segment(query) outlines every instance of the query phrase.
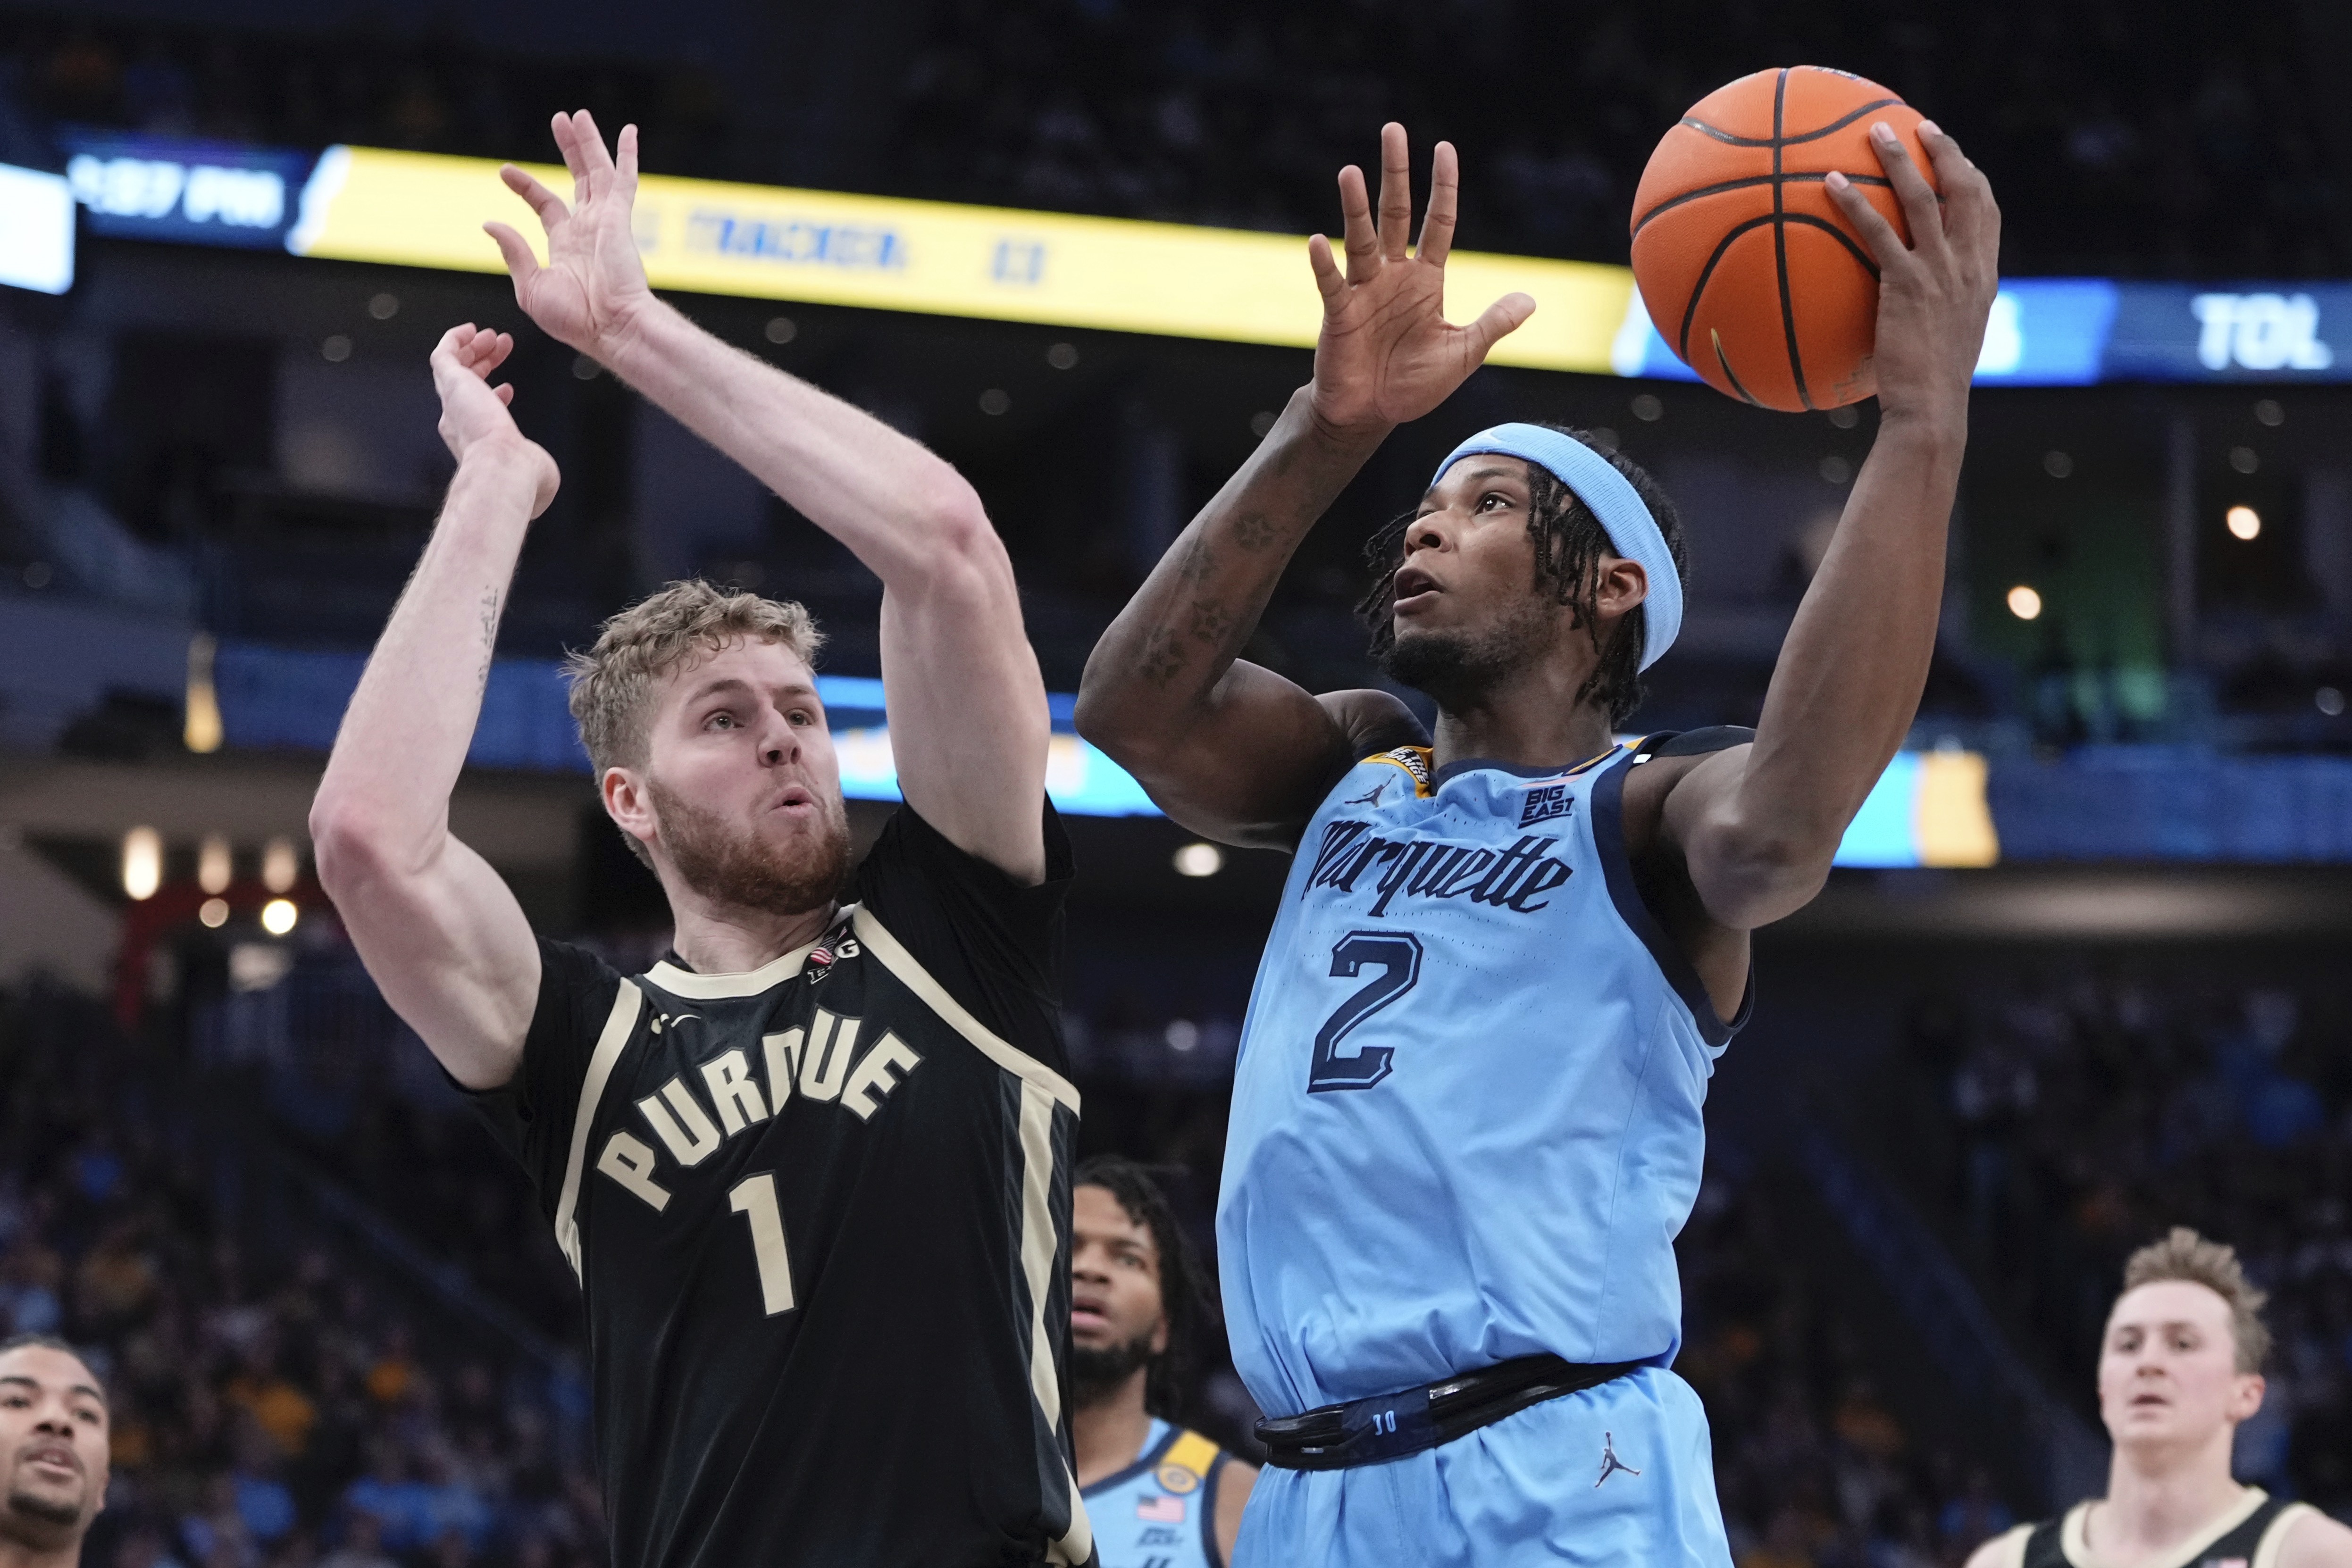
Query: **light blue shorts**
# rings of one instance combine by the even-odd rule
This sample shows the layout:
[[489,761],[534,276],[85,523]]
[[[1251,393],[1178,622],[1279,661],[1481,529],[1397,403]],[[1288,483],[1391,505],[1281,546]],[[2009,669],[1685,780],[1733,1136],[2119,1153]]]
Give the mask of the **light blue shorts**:
[[1544,1402],[1435,1448],[1386,1462],[1327,1472],[1264,1469],[1247,1503],[1234,1556],[1234,1568],[1501,1568],[1527,1564],[1685,1565],[1727,1568],[1730,1557],[1713,1477],[1709,1431],[1701,1402],[1687,1384],[1668,1370],[1645,1367],[1593,1389]]

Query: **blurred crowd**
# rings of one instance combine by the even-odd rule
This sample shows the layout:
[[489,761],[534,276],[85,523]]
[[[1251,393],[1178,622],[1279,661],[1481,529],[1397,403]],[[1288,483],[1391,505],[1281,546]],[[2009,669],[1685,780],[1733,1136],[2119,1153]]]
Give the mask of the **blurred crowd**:
[[1786,1191],[1718,1143],[1692,1218],[1677,1244],[1685,1291],[1685,1348],[1675,1365],[1705,1399],[1714,1437],[1717,1488],[1737,1568],[1957,1568],[1981,1542],[2015,1521],[2017,1515],[1984,1468],[1908,1428],[1881,1394],[1874,1364],[1797,1232],[1807,1222]]
[[452,1568],[471,1564],[581,1568],[604,1561],[598,1490],[578,1459],[578,1419],[543,1374],[394,1278],[347,1231],[283,1201],[195,1106],[208,1095],[171,1056],[126,1041],[99,1002],[38,982],[0,1000],[0,1333],[60,1333],[89,1350],[111,1401],[113,1481],[83,1560],[93,1568]]
[[2261,956],[2244,967],[2206,975],[2141,963],[2054,964],[2025,975],[1990,967],[1973,976],[1965,995],[1926,995],[1913,1008],[1906,1042],[1922,1112],[1902,1128],[1906,1161],[2002,1305],[2047,1355],[2066,1396],[2084,1396],[2092,1385],[2100,1334],[2126,1254],[2175,1223],[2233,1244],[2272,1299],[2268,1317],[2275,1336],[2264,1409],[2239,1433],[2238,1473],[2342,1513],[2352,1507],[2352,1009],[2326,963],[2260,981]]
[[[2269,4],[2149,16],[2120,0],[2007,1],[1941,12],[1861,5],[1542,6],[1521,0],[1314,0],[1273,9],[1224,0],[1149,6],[1128,0],[931,0],[908,7],[894,47],[866,51],[858,96],[879,103],[877,141],[845,162],[862,184],[887,193],[1297,232],[1332,223],[1334,171],[1372,158],[1379,122],[1402,118],[1424,140],[1454,136],[1465,152],[1465,242],[1480,248],[1622,261],[1632,192],[1664,129],[1713,87],[1766,65],[1829,64],[1883,81],[1950,128],[1993,176],[2007,212],[2005,264],[2015,272],[2193,276],[2344,274],[2352,256],[2352,211],[2332,169],[2349,150],[2329,91],[2347,49],[2316,7]],[[45,11],[0,16],[0,79],[31,110],[52,119],[307,147],[340,141],[505,157],[540,151],[549,111],[579,104],[659,127],[648,165],[677,173],[771,179],[787,172],[719,74],[692,65],[493,58],[453,36],[331,33],[276,36],[93,20]]]

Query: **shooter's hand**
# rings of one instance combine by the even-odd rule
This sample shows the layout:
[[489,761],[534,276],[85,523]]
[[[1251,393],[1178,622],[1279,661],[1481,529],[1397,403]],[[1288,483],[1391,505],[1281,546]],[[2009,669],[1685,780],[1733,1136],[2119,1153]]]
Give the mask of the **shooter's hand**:
[[1412,214],[1408,140],[1402,126],[1392,122],[1382,127],[1382,177],[1377,227],[1360,169],[1349,164],[1339,175],[1346,260],[1343,273],[1325,235],[1312,236],[1308,252],[1326,309],[1314,361],[1313,409],[1319,421],[1342,430],[1392,425],[1421,417],[1443,402],[1481,364],[1493,344],[1532,315],[1536,302],[1525,293],[1507,294],[1467,327],[1452,325],[1444,318],[1444,267],[1454,232],[1459,169],[1454,146],[1442,141],[1435,148],[1431,193],[1418,246],[1408,250]]
[[1871,143],[1906,213],[1912,238],[1909,246],[1842,172],[1827,177],[1830,194],[1869,246],[1882,271],[1874,363],[1882,419],[1964,420],[1969,388],[1997,288],[2000,215],[1986,177],[1933,122],[1923,122],[1918,131],[1945,194],[1942,201],[1888,126],[1874,125]]
[[615,155],[607,150],[588,111],[555,115],[552,131],[575,185],[571,206],[524,171],[509,164],[500,170],[503,182],[532,206],[547,233],[548,261],[542,266],[520,234],[505,223],[485,223],[509,269],[520,305],[545,332],[581,352],[608,363],[614,349],[653,299],[630,224],[638,177],[637,132],[634,124],[621,129]]
[[514,390],[510,384],[490,385],[488,378],[510,354],[514,341],[509,335],[477,328],[469,323],[451,329],[440,340],[430,358],[436,386],[443,405],[438,433],[462,467],[471,462],[503,461],[514,463],[530,480],[534,490],[530,517],[539,517],[551,501],[560,483],[559,470],[547,451],[522,435],[509,411]]

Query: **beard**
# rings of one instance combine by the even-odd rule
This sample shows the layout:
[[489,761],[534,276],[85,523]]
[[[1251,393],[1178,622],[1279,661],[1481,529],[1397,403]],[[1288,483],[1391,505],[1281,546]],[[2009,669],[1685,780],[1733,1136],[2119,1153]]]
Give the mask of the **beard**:
[[851,840],[840,795],[818,799],[820,810],[804,845],[780,847],[719,814],[689,803],[650,777],[646,784],[659,823],[661,838],[679,878],[699,895],[726,905],[779,915],[798,915],[833,902],[846,884],[851,861]]
[[1475,631],[1399,631],[1379,658],[1379,666],[1390,678],[1429,695],[1441,708],[1458,710],[1474,706],[1506,677],[1527,665],[1546,651],[1557,632],[1553,627],[1558,607],[1532,592],[1521,601],[1507,608],[1498,620]]
[[1149,1333],[1122,1343],[1097,1349],[1073,1343],[1069,1354],[1069,1372],[1073,1406],[1090,1406],[1118,1391],[1138,1369],[1148,1364],[1153,1356]]
[[69,1500],[52,1495],[46,1495],[23,1488],[10,1490],[5,1500],[5,1512],[57,1530],[69,1529],[83,1522],[83,1497]]

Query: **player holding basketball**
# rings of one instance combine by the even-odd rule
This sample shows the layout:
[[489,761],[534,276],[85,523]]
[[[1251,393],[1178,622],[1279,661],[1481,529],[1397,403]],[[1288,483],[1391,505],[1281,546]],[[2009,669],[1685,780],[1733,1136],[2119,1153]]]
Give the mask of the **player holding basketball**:
[[2235,1428],[2259,1410],[2266,1388],[2261,1373],[2270,1338],[2260,1313],[2266,1294],[2249,1282],[2232,1249],[2179,1227],[2126,1260],[2120,1295],[2106,1324],[2097,1375],[2101,1416],[2114,1443],[2106,1496],[2078,1504],[2059,1519],[2017,1527],[1979,1548],[1968,1568],[2197,1568],[2202,1564],[2252,1563],[2256,1568],[2352,1568],[2352,1531],[2306,1504],[2284,1502],[2231,1479],[2231,1462]]
[[1104,1568],[1223,1568],[1231,1559],[1243,1510],[1257,1473],[1204,1436],[1172,1424],[1204,1295],[1197,1261],[1155,1181],[1141,1166],[1118,1156],[1097,1156],[1081,1165],[1075,1178],[1071,1377],[1076,1466]]
[[1681,1336],[1674,1241],[1700,1183],[1705,1082],[1748,1005],[1749,931],[1799,909],[1821,888],[1844,828],[1903,738],[1919,698],[1934,640],[1972,371],[1995,287],[1999,218],[1986,180],[1939,131],[1925,131],[1946,205],[1884,127],[1872,136],[1915,236],[1908,246],[1841,175],[1828,183],[1884,272],[1875,355],[1882,422],[1835,537],[1786,639],[1757,730],[1612,742],[1682,619],[1679,530],[1662,492],[1631,463],[1549,427],[1507,423],[1462,443],[1406,521],[1374,542],[1389,577],[1369,601],[1385,668],[1437,701],[1433,737],[1384,692],[1311,694],[1237,657],[1295,546],[1391,428],[1433,411],[1534,307],[1512,295],[1462,328],[1442,315],[1443,268],[1455,221],[1456,159],[1441,142],[1415,252],[1404,131],[1385,127],[1378,217],[1357,169],[1341,172],[1345,266],[1318,235],[1309,252],[1326,310],[1313,372],[1256,452],[1180,538],[1094,653],[1080,697],[1079,728],[1131,769],[1178,821],[1222,841],[1297,850],[1241,1045],[1219,1219],[1222,1275],[1237,1367],[1263,1409],[1270,1458],[1242,1526],[1244,1563],[1727,1563],[1702,1408],[1669,1367]]
[[1044,788],[1049,715],[1008,561],[971,488],[945,463],[871,417],[711,339],[649,293],[630,230],[636,132],[623,130],[616,163],[584,112],[554,122],[575,186],[572,206],[509,168],[548,230],[544,267],[512,229],[495,227],[524,308],[552,336],[614,371],[838,538],[882,580],[881,665],[905,803],[854,873],[836,756],[811,669],[818,635],[803,608],[680,582],[613,618],[573,669],[572,703],[608,815],[661,881],[676,923],[672,956],[625,978],[584,950],[536,937],[498,874],[448,830],[448,801],[477,721],[499,613],[528,526],[554,495],[558,475],[488,381],[512,348],[504,335],[455,329],[432,359],[457,473],[437,527],[352,699],[311,813],[321,878],[381,988],[522,1159],[584,1292],[601,1466],[615,1562],[638,1568],[1088,1563],[1092,1544],[1071,1471],[1060,1375],[1068,1320],[1068,1164],[1078,1100],[1065,1076],[1049,964],[1070,862]]

